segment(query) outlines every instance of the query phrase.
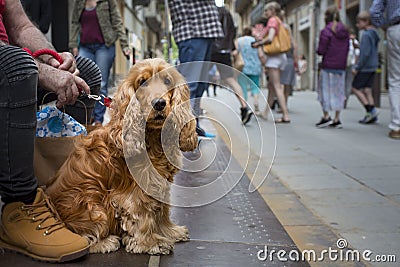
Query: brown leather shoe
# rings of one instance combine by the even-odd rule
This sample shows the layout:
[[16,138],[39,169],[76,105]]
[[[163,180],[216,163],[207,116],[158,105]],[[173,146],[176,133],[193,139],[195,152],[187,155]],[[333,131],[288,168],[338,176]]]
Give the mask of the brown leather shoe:
[[37,260],[52,262],[62,262],[76,259],[89,253],[89,245],[86,239],[68,230],[65,225],[61,220],[54,207],[50,202],[49,198],[44,194],[43,190],[39,188],[33,204],[27,205],[21,202],[15,202],[7,204],[4,208],[2,214],[2,226],[0,229],[0,247],[21,253]]
[[400,139],[400,130],[391,130],[389,133],[389,137],[393,138],[394,139]]

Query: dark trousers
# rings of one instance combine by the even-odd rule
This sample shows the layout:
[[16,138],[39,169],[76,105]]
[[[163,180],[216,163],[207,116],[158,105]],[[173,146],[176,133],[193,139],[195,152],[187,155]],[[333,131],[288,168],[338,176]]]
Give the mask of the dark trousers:
[[[0,195],[3,202],[7,203],[15,201],[25,201],[33,196],[37,187],[37,180],[34,175],[33,162],[34,139],[35,135],[37,103],[48,102],[57,98],[54,94],[44,101],[41,98],[45,95],[45,91],[37,88],[38,76],[38,72],[37,67],[32,57],[20,48],[7,45],[0,46]],[[101,76],[98,66],[88,59],[82,58],[77,58],[77,66],[81,74],[80,76],[87,82],[91,89],[92,93],[96,93],[100,90]],[[86,110],[76,105],[66,107],[66,112],[76,118],[85,118],[88,116],[81,113]],[[82,101],[88,104],[89,108],[94,106],[93,100],[83,99]],[[91,111],[86,111],[91,115]]]

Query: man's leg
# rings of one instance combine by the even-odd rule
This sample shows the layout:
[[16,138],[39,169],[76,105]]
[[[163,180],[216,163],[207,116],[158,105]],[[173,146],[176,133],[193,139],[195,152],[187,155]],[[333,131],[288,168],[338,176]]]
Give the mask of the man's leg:
[[37,66],[31,56],[21,49],[13,46],[0,46],[0,125],[1,129],[0,134],[0,194],[4,204],[1,215],[0,240],[0,247],[18,252],[39,260],[54,262],[61,262],[78,258],[89,252],[89,245],[86,239],[72,232],[59,220],[54,207],[41,188],[37,189],[37,180],[34,175],[33,162],[33,155],[36,120],[36,95],[38,76]]
[[[188,82],[190,93],[190,99],[192,108],[195,116],[197,117],[201,115],[200,104],[201,97],[207,85],[208,77],[208,72],[211,67],[210,63],[212,39],[204,38],[198,38],[196,39],[191,39],[180,42],[177,44],[179,49],[179,58],[181,65],[178,66],[178,69]],[[198,134],[201,135],[208,134],[200,127],[197,118]]]
[[356,94],[356,96],[360,102],[364,107],[369,104],[368,101],[368,100],[365,95],[361,90],[354,88],[352,88],[352,91],[355,96]]
[[375,72],[358,72],[354,78],[352,85],[352,91],[353,93],[364,107],[366,111],[365,115],[358,123],[367,124],[372,123],[377,121],[378,112],[374,105],[374,99],[373,99],[371,87],[375,76]]
[[397,139],[400,139],[400,25],[396,25],[388,28],[387,32],[388,50],[388,68],[389,96],[391,107],[391,121],[388,127],[392,130],[391,133],[395,133],[390,136]]
[[0,98],[0,138],[0,194],[4,203],[8,203],[18,201],[29,203],[33,202],[36,194],[37,182],[33,168],[33,152],[36,121],[36,91],[38,75],[37,67],[32,58],[25,52],[22,49],[10,46],[0,46],[1,59],[0,64],[1,77],[0,86],[1,93]]

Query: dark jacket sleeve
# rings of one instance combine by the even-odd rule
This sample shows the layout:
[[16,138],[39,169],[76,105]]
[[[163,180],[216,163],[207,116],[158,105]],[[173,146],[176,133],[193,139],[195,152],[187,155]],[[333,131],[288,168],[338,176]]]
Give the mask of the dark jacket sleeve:
[[50,25],[52,21],[52,1],[50,0],[40,0],[40,18],[38,24],[39,22],[39,28],[43,33],[47,33],[49,30]]
[[219,15],[219,19],[223,29],[224,35],[224,37],[216,39],[213,44],[213,50],[216,51],[220,51],[224,50],[229,51],[235,50],[235,46],[234,42],[236,35],[236,30],[233,19],[230,13],[227,9],[223,7],[219,7],[218,9]]

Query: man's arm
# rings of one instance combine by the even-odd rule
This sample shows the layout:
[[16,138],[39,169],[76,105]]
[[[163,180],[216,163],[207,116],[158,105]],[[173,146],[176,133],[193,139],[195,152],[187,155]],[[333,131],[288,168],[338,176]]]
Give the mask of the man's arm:
[[39,1],[40,7],[40,11],[41,15],[39,21],[39,27],[41,31],[41,32],[46,33],[49,31],[49,28],[52,21],[52,1],[50,0],[41,0]]
[[385,8],[385,6],[384,1],[380,0],[374,0],[370,8],[371,22],[374,26],[379,27],[380,27],[387,23],[384,18],[383,15]]
[[54,48],[51,43],[47,41],[47,40],[37,27],[35,27],[26,15],[21,5],[20,1],[10,0],[5,0],[6,4],[3,19],[4,17],[4,23],[9,37],[10,43],[22,47],[26,47],[33,51],[45,48],[55,49]]
[[[35,26],[34,26],[25,13],[21,4],[20,1],[10,0],[5,0],[6,4],[3,19],[9,38],[11,44],[21,47],[28,47],[32,52],[42,49],[47,48],[55,50],[51,43],[47,41],[47,40],[41,31]],[[77,75],[76,64],[73,56],[69,53],[60,53],[61,56],[64,62],[61,64],[51,56],[47,55],[39,56],[42,62],[62,70],[66,70]]]
[[[88,93],[90,92],[89,86],[80,78],[75,75],[76,71],[70,71],[76,69],[76,64],[74,59],[70,53],[62,53],[61,56],[63,57],[64,63],[60,65],[53,57],[46,56],[41,58],[45,63],[41,63],[40,61],[36,61],[39,69],[39,84],[45,89],[56,93],[59,101],[59,105],[69,104],[74,103],[79,94],[78,90],[78,86]],[[47,40],[40,30],[34,26],[26,15],[21,5],[20,1],[10,0],[5,0],[6,4],[3,19],[5,27],[9,37],[10,43],[22,47],[26,47],[33,51],[45,48],[54,49],[52,45]],[[71,68],[67,68],[69,64],[73,64]]]

